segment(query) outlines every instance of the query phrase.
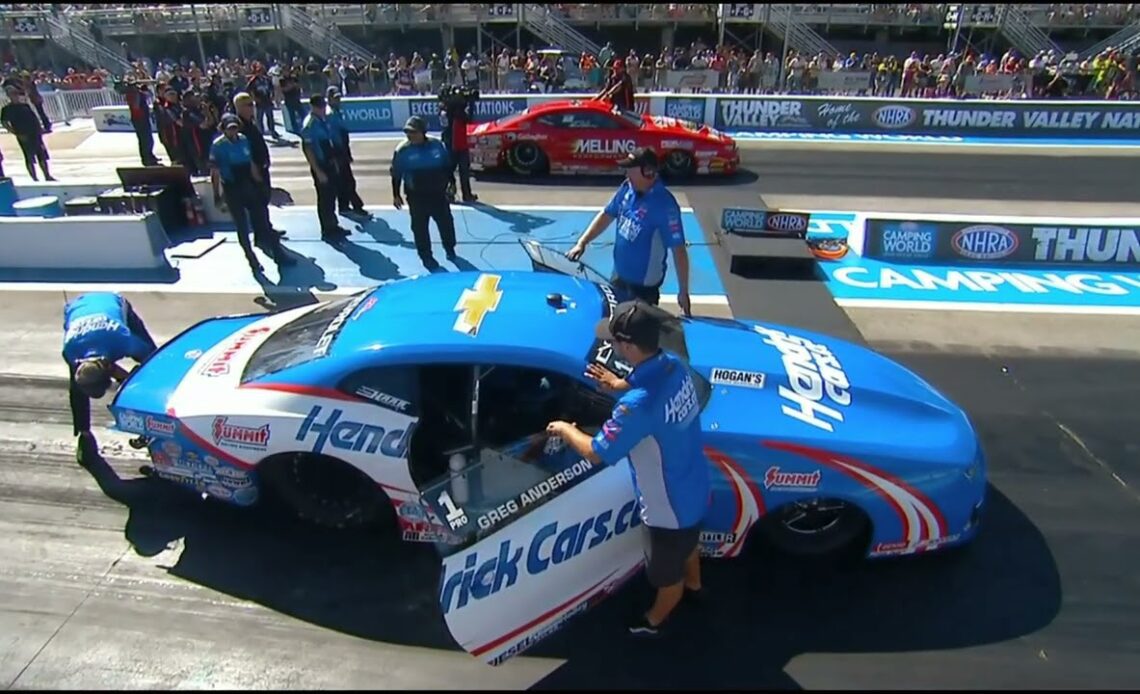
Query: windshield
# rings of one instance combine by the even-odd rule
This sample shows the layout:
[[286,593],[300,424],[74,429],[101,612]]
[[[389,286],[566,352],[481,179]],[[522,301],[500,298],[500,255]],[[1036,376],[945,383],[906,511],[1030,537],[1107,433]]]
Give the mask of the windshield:
[[271,374],[326,356],[349,315],[366,296],[366,291],[346,298],[325,303],[297,318],[278,329],[254,352],[242,376],[243,384]]
[[506,115],[506,116],[499,118],[494,121],[494,125],[502,125],[514,122],[530,114],[530,109],[528,108],[519,112]]
[[629,111],[615,108],[617,115],[628,122],[632,127],[640,128],[645,124],[641,115],[633,111]]

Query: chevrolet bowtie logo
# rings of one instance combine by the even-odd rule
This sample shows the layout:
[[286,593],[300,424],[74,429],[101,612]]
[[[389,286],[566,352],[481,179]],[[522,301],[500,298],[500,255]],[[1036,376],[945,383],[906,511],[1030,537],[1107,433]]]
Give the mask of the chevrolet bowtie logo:
[[461,312],[454,323],[454,330],[472,337],[476,336],[485,317],[488,313],[496,311],[503,293],[498,289],[501,277],[497,275],[482,274],[476,281],[473,289],[465,289],[454,309]]

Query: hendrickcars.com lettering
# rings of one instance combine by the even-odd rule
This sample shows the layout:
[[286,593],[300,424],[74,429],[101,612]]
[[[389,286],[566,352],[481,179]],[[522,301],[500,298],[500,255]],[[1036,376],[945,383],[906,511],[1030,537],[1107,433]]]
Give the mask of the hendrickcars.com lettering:
[[615,512],[611,509],[572,525],[561,526],[557,520],[538,529],[527,544],[524,562],[524,548],[507,539],[500,544],[496,555],[488,558],[471,551],[464,559],[464,567],[445,578],[441,585],[440,604],[445,615],[453,609],[462,609],[472,600],[481,600],[513,586],[520,580],[520,569],[523,576],[536,576],[579,555],[584,550],[589,550],[640,525],[636,500],[631,500]]
[[850,383],[840,363],[827,347],[798,336],[786,334],[781,331],[755,326],[754,330],[763,337],[765,342],[781,352],[790,387],[781,385],[778,389],[779,395],[790,403],[782,406],[783,413],[810,425],[830,432],[834,431],[834,423],[845,421],[841,410],[831,406],[846,407],[851,403]]

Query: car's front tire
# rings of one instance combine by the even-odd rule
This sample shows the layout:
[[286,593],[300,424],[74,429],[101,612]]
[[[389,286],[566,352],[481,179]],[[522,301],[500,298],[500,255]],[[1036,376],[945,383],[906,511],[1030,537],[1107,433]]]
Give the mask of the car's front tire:
[[674,180],[686,179],[695,173],[695,166],[693,157],[687,152],[682,150],[673,150],[666,153],[662,167],[663,173],[668,177]]
[[258,465],[258,472],[266,491],[288,506],[299,518],[323,527],[336,528],[350,528],[367,526],[395,519],[391,503],[377,485],[361,471],[336,458],[308,453],[291,453],[273,457]]
[[506,162],[511,171],[519,175],[536,175],[542,173],[547,165],[547,157],[540,147],[533,141],[522,141],[516,143],[507,151]]
[[836,557],[864,549],[870,531],[870,520],[864,511],[850,503],[839,499],[818,498],[802,500],[787,504],[769,512],[761,526],[764,535],[769,542],[778,549],[789,554],[812,558]]

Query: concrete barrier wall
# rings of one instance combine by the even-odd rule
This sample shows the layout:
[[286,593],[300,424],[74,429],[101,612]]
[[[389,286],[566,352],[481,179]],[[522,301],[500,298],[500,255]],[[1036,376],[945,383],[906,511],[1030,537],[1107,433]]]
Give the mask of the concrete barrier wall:
[[[672,93],[649,93],[636,96],[638,112],[693,121],[731,132],[757,132],[813,135],[960,136],[1011,138],[1111,139],[1140,140],[1140,101],[1038,101],[886,99],[863,97],[847,97],[728,95],[688,95]],[[435,96],[344,98],[343,115],[351,132],[397,132],[410,115],[425,116],[432,131],[439,130],[438,105]],[[593,98],[594,94],[542,94],[534,95],[486,95],[478,101],[475,122],[495,120],[537,104],[559,100]],[[98,107],[93,112],[97,129],[105,131],[131,131],[126,106]],[[298,130],[286,108],[285,124],[292,133]],[[303,119],[305,107],[296,116]]]
[[158,277],[174,275],[174,270],[163,252],[171,244],[156,214],[149,212],[141,215],[92,215],[49,218],[28,218],[0,217],[0,271],[131,271]]

